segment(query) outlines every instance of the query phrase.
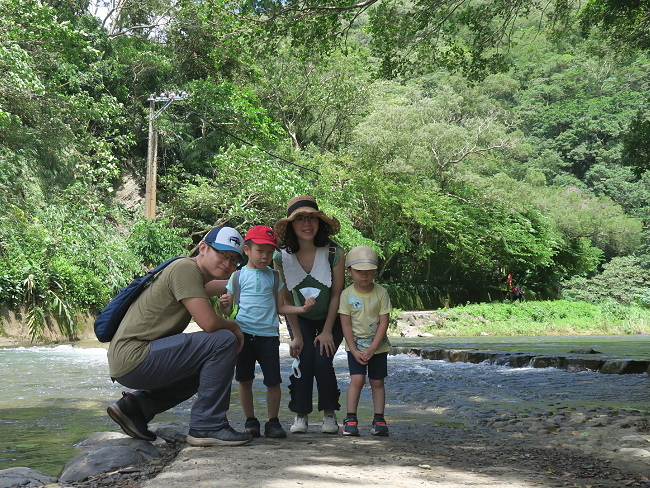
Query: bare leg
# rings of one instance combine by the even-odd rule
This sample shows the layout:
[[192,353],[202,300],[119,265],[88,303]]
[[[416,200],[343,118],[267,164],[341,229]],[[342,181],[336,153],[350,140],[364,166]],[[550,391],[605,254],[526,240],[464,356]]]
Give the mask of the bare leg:
[[374,410],[374,413],[379,414],[383,414],[385,409],[385,388],[383,379],[379,380],[375,380],[371,379],[370,382],[372,394]]
[[253,397],[252,389],[253,379],[248,381],[243,381],[239,382],[239,394],[240,400],[244,414],[245,418],[250,418],[255,416],[254,412]]
[[267,387],[267,395],[266,395],[268,415],[268,419],[272,419],[278,417],[281,397],[281,386],[279,383],[278,385]]
[[[350,384],[347,391],[346,398],[346,407],[348,413],[356,413],[360,397],[361,391],[365,383],[365,375],[360,374],[350,375]],[[373,397],[374,395],[374,389],[373,391]]]

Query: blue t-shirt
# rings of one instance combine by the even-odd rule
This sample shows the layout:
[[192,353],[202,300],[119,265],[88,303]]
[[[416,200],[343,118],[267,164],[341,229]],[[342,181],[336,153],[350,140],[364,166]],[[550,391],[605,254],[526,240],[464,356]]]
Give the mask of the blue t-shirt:
[[[243,332],[251,335],[272,337],[279,336],[279,320],[276,307],[276,298],[273,291],[274,279],[273,270],[269,268],[261,269],[252,269],[244,266],[240,272],[239,278],[240,282],[240,289],[239,310],[235,319]],[[233,276],[229,281],[226,287],[229,292],[233,294]],[[280,281],[278,291],[285,285]]]

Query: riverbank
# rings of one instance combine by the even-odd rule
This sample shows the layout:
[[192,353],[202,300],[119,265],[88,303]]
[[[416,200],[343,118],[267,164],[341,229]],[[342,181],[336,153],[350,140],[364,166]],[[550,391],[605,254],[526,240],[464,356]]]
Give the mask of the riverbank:
[[[421,410],[408,409],[405,413],[410,418],[390,421],[391,437],[377,438],[369,435],[369,425],[361,425],[362,435],[354,438],[319,433],[320,422],[312,422],[308,434],[294,434],[283,440],[260,438],[245,446],[229,448],[200,448],[184,446],[173,460],[161,470],[155,468],[156,477],[149,477],[151,465],[130,468],[84,482],[63,485],[78,488],[97,488],[107,486],[114,488],[213,488],[215,483],[232,488],[248,488],[253,485],[268,488],[328,488],[338,485],[352,485],[359,488],[440,486],[445,488],[476,487],[519,488],[544,487],[579,487],[586,488],[649,487],[650,457],[629,455],[633,448],[623,448],[618,454],[588,445],[583,434],[599,422],[604,430],[600,435],[631,428],[622,426],[633,423],[634,413],[592,410],[589,414],[567,411],[554,414],[551,423],[544,415],[487,421],[459,420]],[[571,417],[586,428],[576,432],[571,425]],[[541,429],[530,429],[536,421]]]

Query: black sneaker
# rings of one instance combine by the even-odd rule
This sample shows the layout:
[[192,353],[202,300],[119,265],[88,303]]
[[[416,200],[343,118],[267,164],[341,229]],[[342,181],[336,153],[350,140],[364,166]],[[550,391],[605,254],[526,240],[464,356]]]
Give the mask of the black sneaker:
[[132,393],[126,392],[122,392],[123,397],[118,401],[107,408],[107,413],[122,429],[126,434],[134,438],[149,441],[153,441],[158,437],[154,433],[148,430],[148,426],[136,399]]
[[348,417],[344,420],[343,435],[348,436],[359,436],[358,421],[356,417]]
[[252,440],[252,435],[248,432],[238,432],[229,425],[219,429],[206,431],[190,429],[188,436],[186,438],[186,442],[191,445],[199,447],[218,446],[236,446],[246,444]]
[[371,434],[375,436],[389,436],[389,431],[386,422],[383,418],[378,420],[373,420],[371,430]]
[[261,436],[260,430],[261,428],[259,420],[254,417],[251,417],[246,420],[245,425],[245,430],[251,434],[253,438],[257,438]]
[[287,433],[282,427],[280,422],[278,418],[274,418],[267,421],[265,425],[265,430],[264,435],[269,438],[287,438]]

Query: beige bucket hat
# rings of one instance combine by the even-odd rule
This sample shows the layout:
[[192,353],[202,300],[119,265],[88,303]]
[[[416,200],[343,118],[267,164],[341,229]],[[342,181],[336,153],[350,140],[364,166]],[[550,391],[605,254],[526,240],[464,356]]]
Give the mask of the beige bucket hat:
[[328,224],[330,228],[329,235],[336,235],[340,230],[340,222],[334,217],[330,217],[320,210],[314,198],[306,195],[300,195],[290,199],[287,208],[287,217],[276,222],[274,229],[280,239],[284,239],[286,231],[287,225],[295,219],[299,214],[314,214]]

